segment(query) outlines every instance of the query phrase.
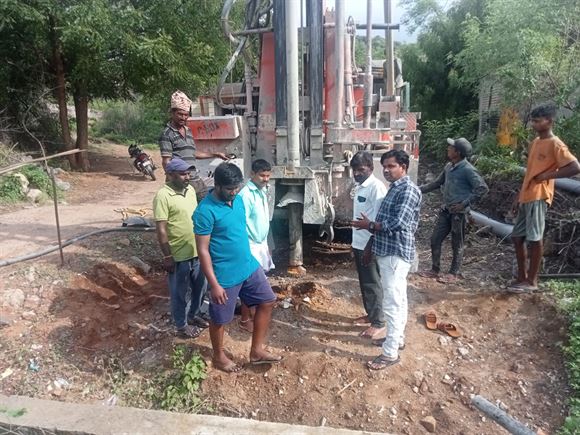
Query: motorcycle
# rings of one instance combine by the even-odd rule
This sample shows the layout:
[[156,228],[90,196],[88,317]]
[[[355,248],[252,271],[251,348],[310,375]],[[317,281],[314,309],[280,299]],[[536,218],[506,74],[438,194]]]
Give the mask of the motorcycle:
[[147,176],[151,177],[154,182],[156,179],[154,172],[157,169],[150,156],[146,153],[136,144],[131,144],[128,148],[129,156],[134,159],[133,164],[136,169],[140,172]]

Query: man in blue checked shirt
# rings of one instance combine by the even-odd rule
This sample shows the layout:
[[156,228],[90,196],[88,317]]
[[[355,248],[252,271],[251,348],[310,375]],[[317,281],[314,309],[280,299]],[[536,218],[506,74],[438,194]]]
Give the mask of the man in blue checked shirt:
[[421,191],[410,179],[407,173],[409,166],[409,155],[401,150],[390,150],[382,155],[381,162],[385,179],[390,183],[389,191],[383,200],[375,221],[371,221],[363,212],[352,224],[354,228],[367,230],[373,235],[364,250],[363,261],[368,263],[375,254],[379,266],[383,291],[383,309],[388,333],[382,345],[382,354],[366,364],[370,370],[381,370],[400,362],[399,353],[404,347],[404,332],[407,320],[408,305],[407,298],[407,276],[415,256],[415,233],[418,226],[421,198]]

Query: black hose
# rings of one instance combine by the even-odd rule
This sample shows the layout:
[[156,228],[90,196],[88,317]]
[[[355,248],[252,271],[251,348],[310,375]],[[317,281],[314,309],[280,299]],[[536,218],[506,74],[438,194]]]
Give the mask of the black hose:
[[[117,228],[110,228],[97,230],[89,233],[83,234],[67,240],[62,243],[63,248],[86,238],[95,235],[118,231],[125,232],[148,232],[155,231],[156,227],[119,227]],[[0,267],[3,267],[43,256],[53,252],[59,250],[59,246],[53,246],[46,249],[22,256],[10,258],[5,260],[0,260]]]

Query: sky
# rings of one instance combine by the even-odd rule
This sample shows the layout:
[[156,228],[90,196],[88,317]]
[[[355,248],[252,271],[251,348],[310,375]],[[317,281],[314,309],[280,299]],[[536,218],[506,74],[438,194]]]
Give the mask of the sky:
[[[414,42],[416,39],[416,35],[409,34],[401,23],[401,18],[404,13],[402,7],[398,5],[399,0],[391,0],[392,4],[391,8],[393,16],[393,24],[401,24],[400,30],[393,30],[393,37],[395,41],[406,42]],[[367,0],[345,0],[346,17],[353,16],[356,23],[366,23],[366,12]],[[372,0],[372,9],[373,23],[384,23],[384,0]],[[326,0],[326,7],[331,9],[334,8],[334,0]],[[379,35],[384,37],[384,30],[375,30],[372,37]],[[360,29],[356,34],[364,36],[366,31]]]

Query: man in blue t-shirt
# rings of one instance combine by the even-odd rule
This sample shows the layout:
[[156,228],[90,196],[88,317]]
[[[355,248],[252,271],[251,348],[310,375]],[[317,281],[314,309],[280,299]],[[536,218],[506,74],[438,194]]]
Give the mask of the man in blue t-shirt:
[[250,364],[269,364],[278,363],[282,358],[265,351],[264,346],[273,308],[276,298],[261,267],[251,253],[246,225],[245,210],[242,199],[237,195],[243,182],[242,171],[233,163],[224,162],[217,167],[214,174],[215,188],[200,203],[193,215],[196,243],[202,270],[207,279],[210,289],[210,334],[213,350],[213,366],[228,373],[240,371],[241,367],[226,356],[223,346],[224,326],[232,321],[238,296],[249,307],[256,307],[250,357]]

